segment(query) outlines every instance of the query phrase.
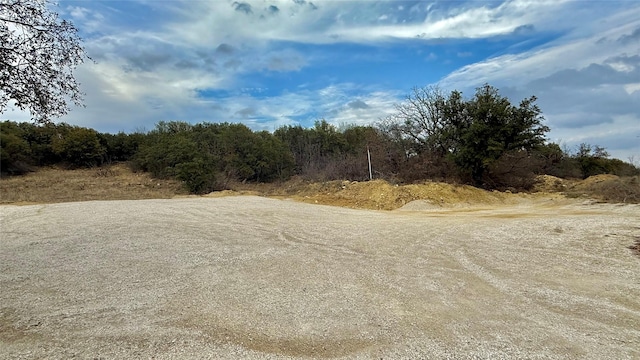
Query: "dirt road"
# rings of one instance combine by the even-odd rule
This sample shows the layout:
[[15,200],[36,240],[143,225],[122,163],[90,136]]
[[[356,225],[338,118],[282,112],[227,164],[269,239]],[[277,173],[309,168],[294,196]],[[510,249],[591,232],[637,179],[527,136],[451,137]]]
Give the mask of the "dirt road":
[[418,211],[364,211],[247,196],[242,197],[66,203],[45,205],[0,206],[0,358],[152,358],[159,359],[331,357],[358,358],[464,358],[640,359],[640,258],[627,248],[640,238],[640,205],[586,205],[539,201],[501,207]]

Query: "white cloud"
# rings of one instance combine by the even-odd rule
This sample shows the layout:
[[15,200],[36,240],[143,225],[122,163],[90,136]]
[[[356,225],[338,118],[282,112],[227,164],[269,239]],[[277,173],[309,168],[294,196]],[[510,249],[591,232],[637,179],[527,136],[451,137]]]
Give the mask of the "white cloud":
[[[253,121],[248,124],[255,129],[271,131],[283,125],[300,124],[312,124],[315,120],[325,119],[329,122],[338,126],[346,124],[365,125],[374,123],[391,112],[399,96],[398,92],[375,90],[377,89],[360,88],[354,84],[342,83],[315,90],[303,89],[294,93],[285,93],[279,96],[270,97],[234,96],[219,100],[226,113],[236,114],[251,113]],[[241,120],[240,116],[235,120]]]
[[105,17],[100,13],[91,9],[81,6],[69,6],[62,10],[62,15],[68,15],[76,26],[81,27],[83,31],[87,33],[91,33],[99,31],[105,28]]
[[86,19],[87,18],[87,14],[91,12],[87,9],[82,7],[78,7],[70,6],[72,7],[68,7],[68,9],[69,13],[74,20],[75,21],[81,21]]
[[395,111],[394,105],[398,102],[398,93],[386,91],[375,91],[358,97],[351,98],[352,101],[348,101],[340,104],[332,109],[327,109],[328,117],[328,121],[336,126],[347,125],[371,125]]
[[625,91],[630,95],[636,92],[640,91],[640,83],[632,83],[628,84],[625,84],[624,87]]
[[[473,1],[456,3],[456,7],[440,10],[431,4],[415,4],[407,14],[403,6],[395,7],[393,1],[370,2],[356,1],[331,1],[297,2],[281,0],[274,0],[269,7],[263,1],[247,0],[240,9],[235,1],[189,2],[181,12],[182,20],[168,25],[169,31],[182,41],[199,46],[230,42],[245,44],[263,41],[288,41],[320,44],[324,43],[385,41],[392,38],[402,39],[481,38],[512,33],[520,28],[543,23],[546,28],[565,26],[557,14],[567,1],[552,0],[508,0],[497,6],[491,6],[487,3]],[[271,6],[276,7],[278,12],[271,11]],[[389,24],[389,19],[395,19],[394,23]]]
[[640,106],[640,57],[638,53],[638,41],[629,41],[629,36],[640,29],[640,7],[636,6],[593,23],[593,27],[583,27],[539,48],[518,54],[507,54],[463,67],[442,79],[440,85],[446,89],[459,89],[470,95],[475,87],[488,83],[499,88],[514,101],[533,95],[539,98],[538,102],[551,128],[550,139],[560,139],[572,146],[586,141],[606,147],[613,156],[623,159],[640,153]]
[[[146,85],[137,86],[135,78],[123,85],[122,80],[110,80],[108,76],[123,76],[117,69],[104,68],[84,70],[79,74],[81,79],[91,90],[87,97],[87,107],[74,109],[65,119],[66,122],[82,126],[97,128],[101,131],[133,131],[137,129],[152,129],[159,120],[180,120],[192,122],[241,122],[255,130],[265,130],[272,131],[282,126],[299,124],[308,125],[319,119],[324,119],[338,126],[346,124],[366,125],[374,123],[391,112],[400,94],[396,92],[362,88],[354,84],[340,83],[318,89],[300,89],[295,92],[285,92],[277,96],[265,97],[258,91],[251,90],[213,99],[200,98],[194,93],[173,91],[171,84],[162,85],[152,79],[136,79]],[[111,74],[97,77],[91,71],[104,71]],[[146,86],[158,88],[153,90],[143,91]],[[354,101],[361,105],[353,106]],[[118,88],[112,85],[117,82]]]

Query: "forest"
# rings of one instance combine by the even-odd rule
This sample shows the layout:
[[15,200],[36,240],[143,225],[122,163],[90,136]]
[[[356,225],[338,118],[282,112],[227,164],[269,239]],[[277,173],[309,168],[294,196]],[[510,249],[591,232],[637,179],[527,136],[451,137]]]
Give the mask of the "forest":
[[226,189],[229,182],[264,182],[285,181],[295,175],[313,181],[342,180],[364,181],[370,178],[369,158],[373,177],[396,183],[408,183],[429,180],[468,184],[487,189],[525,191],[534,185],[536,175],[546,174],[562,178],[583,178],[604,173],[622,176],[640,175],[640,169],[634,164],[610,157],[605,148],[583,143],[578,148],[568,149],[546,140],[545,135],[549,130],[533,96],[514,105],[495,88],[489,85],[478,88],[472,98],[466,100],[458,90],[446,94],[436,87],[414,88],[404,101],[396,106],[396,113],[370,126],[354,125],[337,127],[325,120],[319,120],[310,128],[294,125],[283,126],[272,132],[252,130],[243,124],[229,123],[203,123],[193,124],[183,121],[161,121],[150,131],[111,134],[63,123],[38,123],[5,121],[0,123],[0,151],[2,176],[19,176],[43,166],[61,166],[69,168],[92,167],[124,161],[135,171],[149,172],[156,178],[174,178],[182,181],[191,193],[199,194]]

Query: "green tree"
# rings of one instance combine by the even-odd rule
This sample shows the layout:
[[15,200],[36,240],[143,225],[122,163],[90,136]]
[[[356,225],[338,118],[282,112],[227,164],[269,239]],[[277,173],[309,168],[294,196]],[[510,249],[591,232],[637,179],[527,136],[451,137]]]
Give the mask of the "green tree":
[[618,159],[610,159],[609,154],[606,149],[597,145],[592,145],[585,143],[581,143],[578,148],[577,151],[572,158],[576,161],[580,171],[580,175],[584,178],[600,174],[614,174],[620,176],[633,176],[640,173],[640,169],[638,169],[632,164],[624,162]]
[[53,138],[51,145],[53,150],[60,158],[71,166],[84,167],[90,167],[100,165],[103,161],[106,154],[106,148],[101,144],[98,132],[92,129],[80,127],[72,127],[60,132]]
[[31,154],[31,150],[28,143],[24,138],[24,132],[15,122],[5,121],[0,124],[0,173],[13,175],[27,173],[30,169],[30,164],[32,163]]
[[257,138],[257,152],[256,161],[254,165],[255,171],[255,181],[264,181],[283,180],[289,177],[292,173],[294,166],[294,159],[288,147],[279,139],[267,131],[263,131],[256,134]]
[[200,153],[195,142],[190,139],[190,135],[188,131],[175,132],[169,129],[169,124],[165,122],[161,122],[157,124],[155,129],[149,132],[143,142],[140,146],[134,160],[134,166],[149,172],[154,176],[160,178],[170,178],[176,175],[175,168],[178,164],[191,161]]
[[329,164],[340,160],[349,149],[349,145],[345,139],[343,133],[324,119],[316,122],[313,128],[304,128],[300,126],[287,126],[277,129],[274,133],[275,136],[288,146],[295,161],[296,173],[301,174],[314,179],[323,179],[327,177],[335,177],[335,174],[327,174],[326,170],[329,166]]
[[311,164],[312,149],[310,130],[306,129],[299,125],[295,126],[288,125],[279,128],[274,132],[274,136],[277,138],[288,147],[293,157],[295,166],[294,171],[297,174],[302,174],[307,167]]
[[99,134],[101,144],[106,148],[106,162],[119,161],[127,161],[133,158],[133,157],[137,151],[140,144],[144,138],[144,134],[139,133],[127,134],[123,132],[116,133],[118,134],[102,133]]
[[[447,158],[454,163],[463,177],[468,179],[476,186],[493,186],[487,177],[498,160],[507,156],[522,158],[522,151],[526,153],[544,143],[544,134],[550,129],[542,124],[543,118],[534,96],[523,100],[518,107],[512,105],[506,97],[501,96],[496,88],[487,84],[477,89],[474,98],[465,101],[459,91],[452,91],[447,98],[438,88],[414,89],[412,95],[408,96],[405,102],[397,106],[397,113],[385,119],[380,126],[381,130],[403,146],[408,161],[445,170],[448,169]],[[501,166],[501,173],[509,169]]]
[[485,184],[484,177],[490,166],[506,153],[520,150],[529,151],[540,145],[544,144],[544,134],[550,130],[547,126],[542,125],[543,118],[540,109],[535,103],[535,96],[522,100],[518,108],[510,104],[509,99],[500,95],[498,89],[487,84],[477,89],[474,98],[467,102],[466,110],[467,114],[466,119],[456,126],[458,146],[452,157],[462,171],[470,175],[473,182],[477,187]]
[[52,147],[52,142],[54,138],[59,136],[70,128],[69,124],[61,123],[59,124],[49,123],[37,125],[32,123],[23,122],[18,125],[23,131],[23,137],[29,144],[34,165],[42,166],[55,164],[61,162],[61,157],[55,153]]

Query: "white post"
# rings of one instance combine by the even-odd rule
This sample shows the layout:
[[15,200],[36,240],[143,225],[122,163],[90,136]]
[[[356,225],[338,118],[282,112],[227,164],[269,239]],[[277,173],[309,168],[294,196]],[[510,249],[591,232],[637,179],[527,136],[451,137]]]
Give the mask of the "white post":
[[368,163],[369,169],[370,180],[372,180],[372,170],[371,159],[369,147],[367,146]]

